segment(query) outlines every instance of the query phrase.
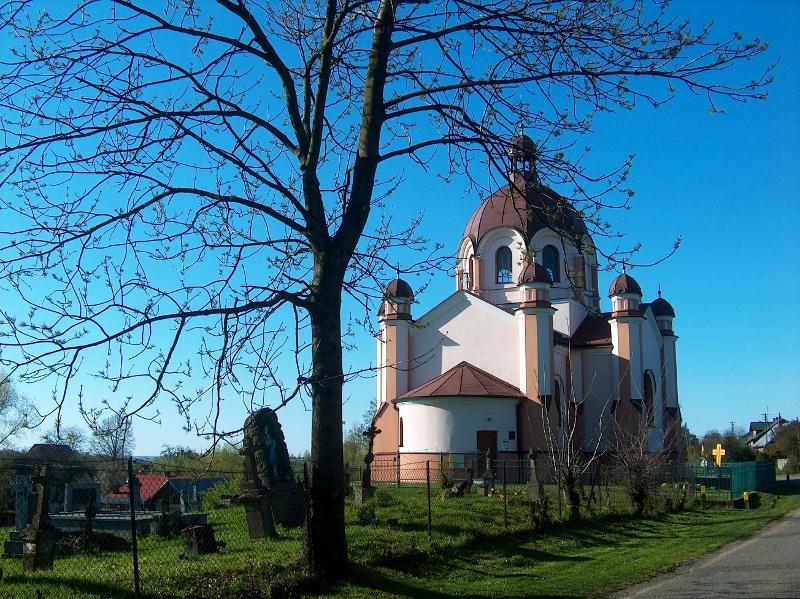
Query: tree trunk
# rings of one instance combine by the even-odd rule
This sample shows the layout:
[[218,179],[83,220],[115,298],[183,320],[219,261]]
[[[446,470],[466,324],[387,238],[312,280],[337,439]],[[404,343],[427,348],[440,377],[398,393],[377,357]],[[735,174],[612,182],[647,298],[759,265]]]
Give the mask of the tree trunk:
[[305,555],[308,567],[315,576],[321,579],[329,579],[343,576],[347,565],[347,548],[344,517],[345,490],[344,485],[342,421],[342,394],[343,380],[341,334],[341,286],[322,277],[315,299],[315,305],[310,312],[312,337],[312,356],[313,364],[311,388],[312,416],[311,476],[307,518]]

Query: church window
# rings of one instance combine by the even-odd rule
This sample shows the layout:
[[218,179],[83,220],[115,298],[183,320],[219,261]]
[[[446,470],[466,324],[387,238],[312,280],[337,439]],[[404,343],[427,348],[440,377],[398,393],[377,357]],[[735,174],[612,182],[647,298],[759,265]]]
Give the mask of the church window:
[[512,273],[512,254],[510,248],[503,246],[498,249],[496,255],[496,283],[509,283],[513,282]]
[[544,246],[542,253],[542,264],[548,271],[554,283],[560,281],[560,258],[558,249],[551,245]]
[[404,435],[403,419],[402,416],[399,420],[399,444],[398,442],[399,447],[403,447],[404,443],[403,439]]
[[654,399],[654,379],[652,371],[648,370],[644,374],[644,405],[646,421],[648,427],[655,427]]
[[516,435],[515,431],[509,431],[508,435],[508,439],[510,440],[514,440],[516,439]]

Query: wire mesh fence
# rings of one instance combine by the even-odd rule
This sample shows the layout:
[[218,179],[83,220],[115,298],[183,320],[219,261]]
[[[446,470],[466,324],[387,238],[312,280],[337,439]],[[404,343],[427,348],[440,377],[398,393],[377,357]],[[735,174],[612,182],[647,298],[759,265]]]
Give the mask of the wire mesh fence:
[[[0,533],[5,543],[0,596],[25,598],[140,597],[219,597],[214,592],[230,578],[246,579],[256,586],[274,575],[277,569],[294,567],[302,553],[305,512],[302,464],[295,464],[295,479],[271,490],[264,506],[241,485],[242,473],[130,460],[82,460],[71,462],[0,463]],[[572,507],[554,469],[541,458],[533,469],[529,460],[494,460],[484,455],[481,460],[454,458],[411,461],[385,460],[374,462],[368,472],[360,466],[345,471],[347,537],[351,560],[374,565],[391,564],[400,556],[419,556],[431,546],[458,548],[471,539],[534,530],[542,523],[569,519],[571,507],[586,519],[631,512],[630,492],[623,472],[615,465],[598,462],[575,480]],[[648,502],[653,509],[678,509],[692,505],[698,497],[699,479],[692,467],[663,466],[649,483]]]

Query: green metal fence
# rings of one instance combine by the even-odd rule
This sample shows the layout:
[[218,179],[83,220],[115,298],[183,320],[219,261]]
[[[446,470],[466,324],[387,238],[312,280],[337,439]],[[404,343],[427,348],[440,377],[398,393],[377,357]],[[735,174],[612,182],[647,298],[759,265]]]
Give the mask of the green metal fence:
[[728,462],[719,467],[714,465],[693,467],[695,472],[698,485],[705,485],[708,499],[712,501],[722,501],[731,502],[742,498],[744,492],[766,491],[775,484],[775,462],[770,460],[765,461],[743,462]]

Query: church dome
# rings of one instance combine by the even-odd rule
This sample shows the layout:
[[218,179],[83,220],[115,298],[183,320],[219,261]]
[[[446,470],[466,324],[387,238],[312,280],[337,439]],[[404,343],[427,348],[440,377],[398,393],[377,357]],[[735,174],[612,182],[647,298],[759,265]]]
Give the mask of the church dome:
[[388,284],[384,292],[384,298],[391,297],[401,299],[413,299],[414,294],[411,286],[407,282],[400,278],[396,278]]
[[616,295],[635,294],[642,296],[642,291],[637,281],[632,277],[624,272],[616,278],[615,278],[610,287],[608,295],[611,297]]
[[535,262],[528,264],[519,276],[518,285],[521,285],[531,283],[545,283],[552,284],[552,279],[550,274],[544,266]]
[[651,303],[651,309],[654,315],[657,316],[675,317],[675,313],[674,309],[670,303],[666,300],[659,296],[658,298]]
[[515,173],[513,183],[505,186],[483,201],[476,209],[469,220],[465,229],[464,238],[470,239],[474,248],[478,246],[482,238],[493,229],[505,227],[518,231],[528,244],[538,230],[548,228],[559,231],[576,238],[589,233],[579,213],[570,202],[551,189],[535,181],[534,176]]

